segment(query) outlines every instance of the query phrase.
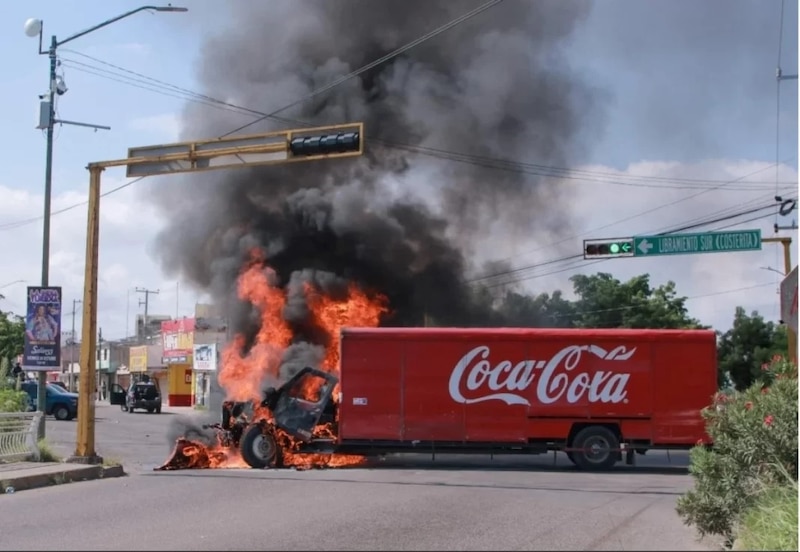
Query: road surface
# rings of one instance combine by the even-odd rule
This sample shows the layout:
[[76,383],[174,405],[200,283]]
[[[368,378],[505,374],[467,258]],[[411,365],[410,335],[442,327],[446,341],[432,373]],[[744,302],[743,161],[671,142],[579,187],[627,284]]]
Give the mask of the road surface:
[[[98,452],[135,466],[130,477],[71,484],[3,496],[0,548],[7,550],[57,549],[208,550],[455,550],[709,550],[711,545],[698,542],[692,529],[683,526],[674,511],[676,498],[692,484],[684,468],[644,467],[600,474],[576,472],[566,461],[553,465],[551,456],[530,458],[442,457],[433,462],[426,456],[393,458],[369,468],[329,470],[219,470],[168,472],[151,471],[170,452],[167,440],[174,414],[126,414],[110,407],[99,407]],[[74,423],[49,423],[48,434],[61,448],[73,449]],[[665,464],[666,457],[655,455],[648,464]],[[685,465],[685,455],[672,463]]]

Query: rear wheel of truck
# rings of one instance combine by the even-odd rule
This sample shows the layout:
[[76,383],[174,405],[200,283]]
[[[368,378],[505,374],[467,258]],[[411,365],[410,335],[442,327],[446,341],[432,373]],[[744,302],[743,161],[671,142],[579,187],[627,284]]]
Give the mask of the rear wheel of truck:
[[246,429],[243,434],[240,443],[240,452],[242,457],[249,466],[256,469],[272,468],[277,466],[279,455],[279,449],[274,435],[270,432],[263,429],[261,425],[253,424]]
[[613,431],[603,426],[589,426],[579,431],[573,441],[573,448],[580,449],[572,452],[574,464],[582,470],[607,470],[613,468],[618,458],[619,440]]

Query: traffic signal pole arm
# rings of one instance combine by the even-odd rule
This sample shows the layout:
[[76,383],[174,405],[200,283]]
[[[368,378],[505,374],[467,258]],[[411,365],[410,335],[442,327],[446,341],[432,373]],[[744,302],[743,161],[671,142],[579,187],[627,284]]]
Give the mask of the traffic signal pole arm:
[[129,149],[128,158],[90,163],[87,168],[90,174],[84,284],[82,334],[80,356],[81,375],[79,385],[77,442],[75,454],[70,461],[88,463],[102,463],[102,458],[95,452],[95,399],[94,389],[96,368],[97,311],[101,181],[102,172],[107,168],[126,166],[128,177],[140,177],[188,172],[359,156],[363,154],[363,122],[342,125],[279,131],[261,134],[142,147]]

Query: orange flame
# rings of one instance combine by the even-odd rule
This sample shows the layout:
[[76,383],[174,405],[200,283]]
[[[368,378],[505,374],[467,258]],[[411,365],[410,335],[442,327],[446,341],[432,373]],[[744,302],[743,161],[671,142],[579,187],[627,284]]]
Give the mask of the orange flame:
[[236,335],[233,341],[222,353],[222,366],[219,376],[219,383],[226,391],[229,400],[259,402],[261,393],[260,384],[267,376],[277,380],[282,355],[292,338],[292,331],[281,314],[286,303],[286,295],[282,290],[270,284],[270,280],[276,277],[272,269],[263,265],[261,257],[254,252],[250,265],[240,276],[238,282],[238,294],[240,298],[250,302],[259,309],[261,324],[253,345],[243,357],[242,353],[246,339],[240,334]]
[[[238,296],[256,307],[260,313],[260,327],[251,348],[245,352],[246,338],[239,333],[223,352],[219,383],[226,390],[227,400],[261,403],[261,383],[266,376],[278,380],[282,355],[293,339],[292,329],[282,316],[287,300],[286,292],[274,284],[276,277],[275,272],[267,266],[262,251],[254,250],[238,281]],[[304,287],[308,307],[314,321],[327,335],[325,356],[319,369],[339,375],[340,366],[340,331],[342,327],[377,327],[384,312],[388,312],[387,299],[382,295],[370,296],[352,283],[348,288],[348,296],[343,299],[328,297],[308,283]],[[220,445],[208,447],[198,442],[180,438],[170,459],[161,469],[214,468],[247,467],[237,453]],[[365,459],[361,456],[320,454],[296,454],[298,443],[287,434],[279,432],[284,465],[298,468],[350,466],[362,463]],[[335,439],[335,428],[330,424],[315,428],[314,434],[316,438]],[[271,417],[266,408],[256,407],[255,420]],[[334,400],[338,400],[338,385],[333,394]],[[306,393],[311,395],[317,390],[307,389]]]

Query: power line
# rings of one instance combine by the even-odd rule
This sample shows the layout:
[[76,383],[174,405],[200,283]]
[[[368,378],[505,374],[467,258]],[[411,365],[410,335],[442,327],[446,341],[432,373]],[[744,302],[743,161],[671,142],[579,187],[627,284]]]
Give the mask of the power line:
[[[512,269],[484,276],[470,280],[466,283],[477,283],[492,280],[506,276],[511,278],[495,282],[484,283],[485,287],[493,288],[516,284],[520,282],[563,272],[607,261],[610,259],[602,259],[591,261],[587,263],[575,262],[583,260],[583,253],[563,257]],[[655,235],[662,235],[689,230],[722,222],[760,211],[777,208],[774,203],[772,204],[750,209],[735,213],[696,223],[683,225],[677,228],[658,232],[651,232]],[[539,268],[572,261],[572,265],[556,270],[538,274],[533,273]],[[771,217],[771,213],[748,220],[751,221]],[[652,234],[649,232],[639,233],[639,235]]]
[[[777,164],[780,157],[780,130],[781,108],[781,80],[778,73],[776,80],[776,129],[775,152],[775,158]],[[776,69],[779,73],[781,66],[784,19],[785,0],[781,0],[779,23]],[[779,195],[778,185],[779,179],[779,166],[776,166],[775,179],[775,196]],[[777,211],[775,217],[775,225],[777,226],[779,221]]]
[[[480,277],[469,281],[469,283],[473,283],[491,279],[496,277],[514,274],[526,271],[532,268],[536,268],[574,259],[583,258],[583,254],[571,255],[522,267],[511,269],[493,274]],[[750,209],[734,215],[727,215],[716,219],[706,220],[691,224],[685,224],[676,229],[659,231],[656,235],[660,235],[692,229],[741,216],[769,208],[776,208],[775,204],[773,203],[756,209]],[[562,242],[556,242],[551,245],[555,245]]]
[[[177,86],[73,50],[65,50],[138,77],[134,80],[128,77],[116,78],[114,73],[74,60],[64,60],[71,64],[77,64],[84,67],[71,68],[124,84],[175,98],[194,102],[211,107],[219,108],[244,114],[258,114],[263,117],[260,112],[230,103]],[[514,161],[473,156],[473,161],[469,160],[470,156],[462,154],[418,146],[384,143],[384,145],[406,149],[412,152],[460,162],[479,162],[483,159],[496,165],[484,165],[490,168],[499,168],[509,170]],[[630,178],[670,182],[684,182],[733,184],[766,169],[760,169],[732,181],[721,181],[709,179],[691,179],[671,178],[643,175],[615,175]],[[11,230],[38,221],[43,217],[33,217],[0,225],[0,230]],[[516,163],[522,167],[527,166],[541,167],[546,170],[556,171],[570,171],[571,169],[524,163]],[[143,177],[126,183],[103,193],[102,196],[107,196],[140,181]],[[647,211],[590,231],[599,230],[647,214],[652,211]],[[601,176],[615,174],[581,170],[573,170],[578,174],[596,175]],[[65,212],[86,204],[82,202],[51,213],[56,214]],[[635,185],[635,183],[600,180],[598,181],[612,184]],[[563,177],[556,174],[530,173],[542,176]],[[166,93],[163,88],[172,89],[179,94]],[[749,191],[762,188],[740,188]],[[304,125],[310,125],[311,123],[292,121]],[[589,180],[585,178],[569,177],[578,180]],[[289,122],[290,120],[273,117],[272,118]],[[746,184],[762,184],[762,182],[749,182]],[[661,208],[672,205],[671,203],[657,207]],[[654,187],[675,187],[673,186],[650,186]],[[152,81],[153,85],[144,81]],[[502,168],[500,164],[508,164]],[[715,189],[720,186],[715,186],[710,189]]]
[[[419,153],[424,153],[446,159],[457,161],[484,164],[491,163],[490,168],[506,170],[515,168],[518,170],[525,167],[529,168],[533,167],[540,172],[533,172],[538,176],[549,176],[559,178],[588,179],[558,173],[561,171],[570,171],[562,168],[492,159],[479,156],[472,156],[417,146],[392,144],[393,146],[400,147]],[[227,134],[230,134],[266,118],[282,119],[274,116],[278,113],[326,91],[346,80],[355,76],[386,61],[419,43],[469,18],[499,2],[500,0],[490,2],[442,27],[391,53],[357,70],[281,109],[270,114],[260,114],[258,119]],[[86,57],[137,76],[141,79],[149,80],[183,93],[198,97],[202,103],[209,105],[219,105],[233,108],[241,112],[257,113],[259,112],[217,100],[208,96],[198,94],[190,90],[169,84],[103,61],[96,58],[75,52]],[[620,220],[606,226],[611,226],[654,211],[698,196],[726,185],[731,189],[731,185],[763,170],[759,170],[732,181],[722,181],[720,185],[709,188],[689,196],[655,208],[626,219]],[[576,174],[588,174],[590,171],[572,170]],[[70,60],[75,63],[91,68],[90,65]],[[627,181],[624,185],[637,185]],[[663,177],[652,177],[656,179],[667,180]],[[164,92],[156,88],[152,91]],[[608,183],[620,183],[612,181]]]
[[[624,311],[644,307],[648,305],[630,305],[600,309],[584,310],[574,311],[570,313],[562,313],[564,314],[555,313],[550,316],[553,318],[562,318],[575,315],[591,314]],[[686,300],[690,300],[722,295],[756,289],[775,285],[773,282],[741,287],[737,288],[685,297]]]
[[[733,184],[752,175],[747,175],[736,180],[703,179],[627,174],[559,167],[453,152],[430,147],[392,142],[371,138],[371,143],[395,149],[402,149],[415,153],[452,161],[469,163],[489,168],[517,172],[539,176],[615,184],[619,185],[676,189],[704,189],[709,187],[682,185],[677,186],[674,184]],[[68,67],[103,78],[179,99],[184,99],[188,101],[241,114],[253,114],[262,119],[267,115],[259,111],[227,102],[151,77],[76,51],[68,50],[73,53],[132,75],[139,78],[128,77],[92,65],[67,58],[61,58]],[[757,191],[774,184],[774,181],[747,181],[734,188],[729,186],[729,189],[739,191]],[[272,116],[278,122],[300,126],[313,126],[314,123]],[[780,182],[787,186],[796,186],[796,181]],[[665,182],[673,185],[645,184],[647,182]]]
[[[43,216],[37,216],[8,223],[0,224],[0,231],[15,229],[42,220]],[[142,176],[122,184],[105,192],[101,193],[100,197],[104,197],[128,187],[146,178],[146,176]],[[87,204],[87,201],[83,201],[51,212],[51,217],[55,215],[61,214],[82,206]]]

